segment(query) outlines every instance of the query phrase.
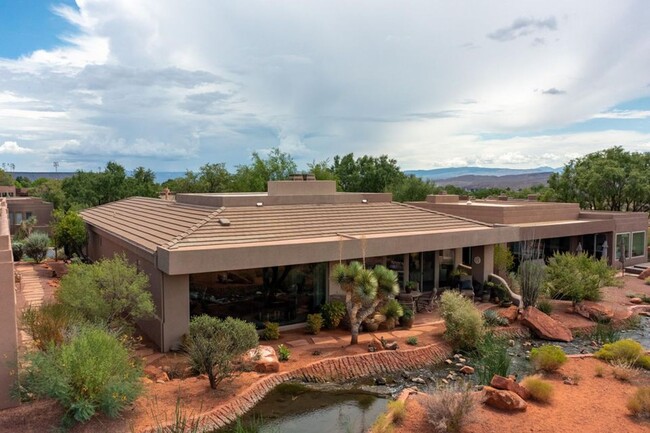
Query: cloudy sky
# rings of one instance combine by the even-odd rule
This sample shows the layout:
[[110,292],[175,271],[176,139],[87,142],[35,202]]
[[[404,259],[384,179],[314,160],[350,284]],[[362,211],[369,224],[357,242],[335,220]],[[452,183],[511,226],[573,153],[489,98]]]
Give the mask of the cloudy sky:
[[95,169],[113,159],[130,168],[142,165],[158,170],[184,171],[209,162],[226,162],[230,168],[249,161],[250,153],[277,147],[291,154],[300,166],[338,154],[389,154],[407,169],[473,165],[497,167],[559,166],[574,157],[617,144],[634,151],[650,151],[650,5],[646,0],[528,1],[342,1],[84,0],[71,1],[25,0],[0,3],[0,162],[13,163],[17,171],[52,170],[53,161],[60,161],[60,170]]

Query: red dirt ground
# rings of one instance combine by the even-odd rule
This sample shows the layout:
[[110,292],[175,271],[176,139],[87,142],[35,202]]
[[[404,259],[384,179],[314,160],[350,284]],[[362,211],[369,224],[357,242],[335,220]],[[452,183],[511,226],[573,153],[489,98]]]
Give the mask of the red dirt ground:
[[[537,416],[539,421],[521,421],[517,428],[510,428],[510,424],[518,419],[518,415],[503,414],[481,409],[485,422],[473,427],[467,433],[477,433],[497,431],[565,432],[580,431],[599,432],[650,431],[650,425],[638,430],[621,430],[619,421],[609,421],[610,417],[626,419],[624,405],[632,387],[609,378],[592,381],[593,360],[571,361],[565,369],[576,368],[584,378],[578,387],[569,387],[558,382],[555,402],[549,408],[532,405],[526,415]],[[113,420],[98,416],[87,424],[74,427],[71,433],[118,432],[128,433],[157,425],[156,418],[162,423],[172,417],[178,398],[187,412],[196,414],[216,406],[234,396],[262,376],[256,373],[244,373],[231,381],[222,383],[217,391],[210,390],[206,379],[192,378],[184,380],[175,380],[162,384],[155,383],[145,385],[146,393],[124,415],[123,419]],[[38,433],[48,431],[61,419],[62,411],[54,402],[42,401],[23,405],[17,408],[0,411],[0,433]],[[366,344],[348,346],[349,333],[341,330],[323,332],[321,336],[341,337],[337,344],[311,345],[292,349],[292,360],[282,364],[281,371],[286,371],[301,367],[319,359],[366,352]],[[625,294],[650,293],[650,287],[634,277],[625,277],[625,288],[604,288],[604,302],[614,310],[618,317],[625,316],[631,304]],[[425,331],[418,337],[420,346],[440,342],[444,328],[441,324],[430,324],[439,320],[439,315],[435,312],[416,315],[416,329]],[[590,326],[594,323],[569,312],[570,302],[554,301],[555,307],[554,316],[572,327]],[[307,337],[303,332],[296,331],[284,333],[280,341],[268,342],[274,345]],[[181,361],[180,355],[168,354],[154,364],[173,366]],[[414,404],[411,418],[420,418],[409,422],[424,422],[418,415],[418,406]],[[401,428],[399,432],[418,431],[427,431],[426,427],[412,426],[412,430]],[[404,337],[398,339],[401,350],[409,350]],[[548,412],[538,412],[544,409],[558,410],[557,416]],[[321,351],[321,355],[312,355],[313,350]],[[629,420],[631,428],[637,426]],[[504,430],[504,423],[508,424],[508,429]],[[492,427],[482,429],[485,424]]]

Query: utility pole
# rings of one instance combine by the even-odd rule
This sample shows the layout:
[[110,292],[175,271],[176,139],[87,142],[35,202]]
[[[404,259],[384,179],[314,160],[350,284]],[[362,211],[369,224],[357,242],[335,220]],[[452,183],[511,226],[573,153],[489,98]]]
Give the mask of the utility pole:
[[55,173],[58,173],[59,162],[54,160],[53,165],[55,169]]

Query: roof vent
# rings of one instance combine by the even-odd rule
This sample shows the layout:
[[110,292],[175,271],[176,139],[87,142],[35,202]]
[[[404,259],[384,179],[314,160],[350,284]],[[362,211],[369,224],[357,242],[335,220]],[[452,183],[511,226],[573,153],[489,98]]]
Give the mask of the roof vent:
[[261,202],[257,202],[256,205],[258,207],[262,207],[263,205],[263,203]]
[[362,199],[362,203],[367,204],[368,202],[368,200],[366,199]]
[[231,223],[229,219],[227,218],[223,218],[223,217],[218,219],[219,224],[223,226],[230,226]]
[[472,201],[471,200],[467,200],[466,205],[472,205]]

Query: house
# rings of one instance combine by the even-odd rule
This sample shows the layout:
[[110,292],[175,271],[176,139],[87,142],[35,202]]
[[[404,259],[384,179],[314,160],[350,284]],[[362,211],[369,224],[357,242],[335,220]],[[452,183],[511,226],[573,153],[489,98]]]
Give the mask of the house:
[[33,216],[37,219],[37,223],[33,230],[47,233],[51,233],[50,224],[52,219],[53,205],[37,197],[29,197],[26,188],[17,188],[14,186],[0,186],[0,197],[6,198],[6,202],[8,209],[9,228],[12,235],[15,235],[23,220],[26,220]]
[[[130,261],[149,276],[156,309],[155,317],[139,325],[163,351],[177,348],[184,334],[188,332],[190,316],[205,313],[221,317],[232,316],[248,320],[260,326],[266,321],[278,322],[287,328],[303,326],[307,315],[316,311],[329,297],[343,295],[342,290],[329,277],[332,269],[338,262],[356,259],[365,261],[366,267],[382,263],[397,272],[400,286],[409,281],[415,281],[423,292],[450,285],[454,267],[463,262],[471,267],[474,280],[484,282],[493,270],[493,251],[496,244],[517,244],[529,231],[523,222],[496,221],[473,214],[435,208],[435,200],[407,204],[393,202],[390,193],[339,193],[334,181],[317,181],[309,177],[297,176],[288,181],[270,181],[267,193],[177,194],[174,201],[135,197],[95,207],[81,212],[89,231],[88,254],[92,260],[124,253]],[[617,229],[597,218],[583,223],[584,230],[574,230],[580,211],[575,212],[557,215],[556,226],[566,226],[566,232],[542,232],[559,237],[611,235]]]

